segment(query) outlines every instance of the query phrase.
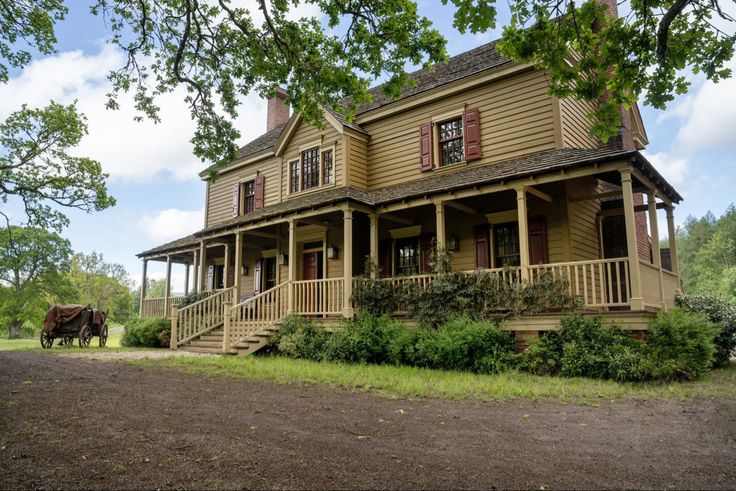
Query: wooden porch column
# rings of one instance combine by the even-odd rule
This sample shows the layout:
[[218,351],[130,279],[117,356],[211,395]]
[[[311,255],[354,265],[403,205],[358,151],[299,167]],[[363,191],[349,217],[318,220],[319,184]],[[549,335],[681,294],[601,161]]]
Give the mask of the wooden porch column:
[[200,292],[204,292],[207,288],[206,260],[206,248],[205,243],[203,240],[200,244],[199,261],[200,275],[199,282]]
[[169,312],[169,300],[171,288],[171,256],[167,254],[166,271],[165,287],[164,298],[164,312]]
[[667,206],[667,218],[670,252],[672,272],[678,276],[678,286],[679,284],[679,267],[677,259],[676,234],[676,230],[674,220],[674,206]]
[[664,282],[663,278],[659,240],[658,223],[656,209],[656,202],[654,189],[647,192],[648,208],[652,248],[653,263],[659,272],[658,276],[659,280],[659,295],[661,308],[665,308],[664,289]]
[[139,315],[141,317],[145,315],[144,302],[146,294],[147,286],[147,267],[148,259],[143,259],[142,277],[140,298]]
[[224,267],[223,271],[224,279],[223,284],[224,288],[227,288],[231,285],[228,285],[230,267],[229,263],[230,249],[229,244],[225,243],[224,246]]
[[374,213],[375,214],[370,214],[370,256],[373,267],[371,273],[371,278],[377,278],[378,276],[376,268],[379,264],[379,228],[378,215]]
[[294,313],[295,309],[294,284],[297,277],[297,256],[296,229],[296,223],[293,219],[289,221],[289,246],[288,269],[289,274],[288,277],[290,282],[291,282],[288,293],[288,313]]
[[239,304],[240,300],[242,280],[243,249],[243,232],[236,232],[235,251],[234,277],[235,297],[234,304]]
[[625,221],[631,290],[630,303],[631,310],[644,310],[644,302],[642,294],[642,290],[640,266],[638,252],[632,183],[631,173],[630,169],[620,169],[621,179],[621,185],[623,193],[623,202]]
[[517,206],[518,218],[519,240],[521,275],[522,280],[529,280],[529,249],[528,218],[527,214],[526,191],[524,188],[517,188]]
[[184,296],[187,296],[189,292],[189,279],[190,265],[187,263],[185,263],[184,288]]
[[445,251],[447,242],[446,239],[445,214],[445,206],[443,202],[439,201],[435,202],[436,224],[436,246],[438,251],[440,250]]
[[195,249],[193,252],[193,260],[192,267],[193,271],[192,292],[196,295],[199,291],[199,270],[198,251]]
[[353,317],[354,311],[352,305],[353,264],[353,246],[352,242],[353,234],[353,211],[349,209],[344,209],[343,214],[344,235],[343,246],[344,251],[343,258],[344,281],[343,294],[344,292],[343,304],[343,316],[347,318]]

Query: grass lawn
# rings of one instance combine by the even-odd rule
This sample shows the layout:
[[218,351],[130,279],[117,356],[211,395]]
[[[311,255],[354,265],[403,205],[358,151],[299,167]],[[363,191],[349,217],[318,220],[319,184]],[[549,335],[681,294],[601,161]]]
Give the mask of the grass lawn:
[[76,338],[73,346],[58,346],[59,340],[55,340],[51,349],[42,349],[39,338],[8,340],[10,339],[0,339],[0,351],[15,350],[28,350],[53,353],[57,352],[78,351],[82,352],[99,350],[122,351],[147,349],[145,348],[137,348],[121,347],[120,343],[120,339],[122,335],[122,328],[113,328],[109,334],[105,348],[99,348],[99,338],[93,337],[88,348],[79,348]]
[[239,379],[263,380],[285,383],[323,384],[359,392],[374,392],[392,398],[426,397],[458,400],[465,399],[489,400],[526,399],[581,399],[594,404],[596,399],[614,399],[625,397],[686,399],[696,397],[736,397],[736,363],[731,363],[729,367],[714,371],[702,379],[694,382],[652,383],[622,383],[582,378],[542,377],[513,372],[497,375],[483,375],[408,367],[377,365],[356,365],[298,360],[275,356],[252,356],[239,358],[228,357],[175,357],[162,360],[138,360],[130,362],[146,366],[164,366],[196,374],[224,376]]

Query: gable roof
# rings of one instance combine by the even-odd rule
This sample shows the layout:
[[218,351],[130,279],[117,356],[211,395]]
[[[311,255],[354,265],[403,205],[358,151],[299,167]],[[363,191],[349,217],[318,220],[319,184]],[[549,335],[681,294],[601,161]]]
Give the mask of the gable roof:
[[[358,108],[356,116],[367,112],[456,81],[488,69],[496,67],[511,62],[496,52],[496,40],[449,58],[447,62],[434,65],[431,69],[421,69],[409,74],[412,85],[404,88],[401,93],[399,99],[393,99],[382,93],[382,84],[368,90],[373,98],[372,102]],[[289,122],[261,135],[240,148],[237,155],[237,160],[245,158],[267,150],[274,150],[284,129]],[[324,110],[337,120],[342,125],[359,132],[368,134],[358,123],[348,121],[342,113],[329,109]],[[204,175],[216,167],[212,165],[199,174]],[[299,115],[292,114],[290,121]]]
[[382,91],[383,85],[379,85],[368,90],[373,97],[372,102],[361,106],[355,114],[361,114],[456,81],[489,69],[511,62],[510,60],[500,55],[496,50],[497,40],[451,57],[444,63],[437,63],[430,69],[421,69],[409,74],[409,79],[414,83],[404,88],[398,99],[393,99],[385,95]]

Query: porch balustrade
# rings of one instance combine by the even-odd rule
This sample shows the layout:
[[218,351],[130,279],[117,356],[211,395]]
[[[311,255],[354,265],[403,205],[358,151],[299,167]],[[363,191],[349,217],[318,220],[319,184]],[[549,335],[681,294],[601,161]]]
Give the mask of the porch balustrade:
[[208,297],[179,309],[173,307],[171,318],[172,325],[171,340],[171,348],[176,348],[222,325],[224,321],[224,305],[232,305],[235,295],[235,288],[229,288],[213,293]]
[[661,305],[662,301],[660,297],[660,271],[656,266],[644,261],[639,261],[640,265],[640,270],[642,285],[642,292],[645,306],[657,308]]
[[567,280],[570,294],[579,297],[582,302],[582,306],[588,308],[619,307],[628,305],[630,296],[630,274],[628,258],[617,258],[613,259],[607,259],[571,262],[536,265],[529,267],[531,283],[539,281],[544,273],[550,274],[555,279],[563,278]]
[[288,312],[288,300],[292,284],[288,281],[250,298],[238,304],[226,309],[228,318],[224,325],[223,350],[227,351],[232,346],[242,340],[262,330],[275,324],[286,316]]
[[[162,297],[160,298],[144,298],[140,307],[140,317],[145,318],[166,318],[169,314],[166,310],[166,299]],[[169,307],[175,306],[178,307],[185,297],[183,296],[173,296],[168,298]]]
[[342,315],[344,307],[344,278],[334,278],[332,279],[326,279],[299,281],[293,282],[294,302],[294,313],[302,315]]

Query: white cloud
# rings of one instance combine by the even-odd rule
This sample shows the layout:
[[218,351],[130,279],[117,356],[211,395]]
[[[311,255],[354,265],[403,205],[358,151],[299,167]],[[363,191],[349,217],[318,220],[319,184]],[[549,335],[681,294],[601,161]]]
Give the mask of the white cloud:
[[[161,123],[156,124],[148,120],[135,123],[132,96],[124,94],[120,98],[120,111],[110,111],[105,108],[106,94],[111,90],[107,77],[109,71],[123,66],[123,54],[111,45],[104,45],[97,54],[87,54],[80,51],[71,51],[36,60],[6,84],[0,86],[0,118],[4,118],[24,102],[31,107],[43,107],[52,99],[60,103],[70,103],[77,99],[79,110],[88,116],[89,135],[85,137],[76,152],[100,161],[105,171],[109,173],[112,181],[119,180],[149,181],[166,175],[181,180],[196,180],[198,172],[207,166],[194,156],[189,141],[195,128],[184,100],[184,89],[160,97],[157,101],[161,109]],[[253,94],[244,99],[236,125],[242,135],[242,142],[249,141],[265,131],[266,103]]]
[[140,217],[137,224],[139,228],[151,242],[162,243],[184,237],[201,229],[203,224],[203,210],[193,211],[189,211],[177,209],[168,209],[164,210],[158,210]]
[[655,154],[648,154],[647,157],[654,166],[671,185],[678,186],[684,182],[688,168],[688,161],[686,158],[674,157],[669,153],[659,153]]
[[692,99],[691,109],[678,133],[678,142],[684,150],[690,150],[707,147],[728,147],[736,149],[736,124],[734,124],[734,114],[736,114],[736,79],[731,78],[722,81],[717,84],[706,82],[701,85]]

